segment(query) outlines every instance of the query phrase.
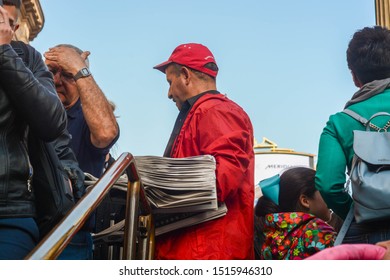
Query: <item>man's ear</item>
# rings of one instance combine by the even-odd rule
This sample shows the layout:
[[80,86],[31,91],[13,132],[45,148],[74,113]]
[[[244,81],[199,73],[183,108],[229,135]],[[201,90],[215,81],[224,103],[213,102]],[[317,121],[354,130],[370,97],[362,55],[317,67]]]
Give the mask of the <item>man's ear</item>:
[[182,76],[185,81],[185,85],[188,85],[190,81],[191,73],[189,69],[187,67],[183,66],[182,65],[180,72]]
[[299,197],[299,202],[301,206],[305,208],[310,209],[310,204],[307,196],[303,194],[302,193]]
[[363,85],[357,77],[355,73],[352,71],[351,72],[354,83],[356,87],[361,88]]

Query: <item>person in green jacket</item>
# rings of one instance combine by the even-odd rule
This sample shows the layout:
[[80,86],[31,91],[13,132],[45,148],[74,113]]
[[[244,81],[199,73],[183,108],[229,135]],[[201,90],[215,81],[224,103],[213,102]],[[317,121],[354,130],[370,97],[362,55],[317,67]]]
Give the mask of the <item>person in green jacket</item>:
[[[366,27],[356,32],[349,43],[347,51],[347,61],[354,83],[359,89],[346,104],[345,107],[368,119],[376,113],[381,111],[390,112],[390,31],[383,27],[376,26],[372,27]],[[315,181],[316,187],[320,192],[328,206],[344,220],[347,215],[352,203],[352,198],[345,188],[346,180],[346,171],[351,168],[353,154],[353,130],[365,130],[364,126],[343,112],[338,112],[330,117],[320,137],[316,176]],[[342,243],[373,243],[390,239],[390,220],[364,224],[357,224],[353,221]],[[375,119],[376,126],[383,127],[388,120],[388,116]]]

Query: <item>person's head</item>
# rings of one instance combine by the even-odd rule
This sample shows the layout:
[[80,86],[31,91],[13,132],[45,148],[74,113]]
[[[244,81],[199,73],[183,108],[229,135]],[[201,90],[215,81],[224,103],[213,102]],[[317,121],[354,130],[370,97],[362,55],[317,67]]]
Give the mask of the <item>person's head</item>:
[[216,89],[216,77],[218,73],[218,67],[214,57],[210,50],[204,45],[193,43],[188,43],[177,46],[167,61],[155,66],[154,68],[166,74],[166,77],[169,84],[168,98],[173,100],[178,108],[180,110],[184,102],[188,99],[202,92]]
[[348,66],[352,73],[354,81],[356,86],[361,87],[365,84],[377,80],[385,79],[390,77],[390,32],[387,28],[378,26],[366,27],[356,32],[353,36],[349,43],[347,51],[347,60]]
[[10,25],[14,32],[19,28],[19,24],[17,23],[19,15],[20,10],[21,0],[3,0],[3,7],[8,13]]
[[273,203],[270,199],[265,196],[260,198],[255,210],[256,216],[263,216],[266,214],[278,212],[304,212],[312,214],[326,221],[330,220],[330,212],[320,193],[315,187],[315,170],[305,167],[292,167],[283,172],[280,176],[280,180],[278,186],[278,203]]
[[[57,93],[59,97],[65,108],[69,108],[76,102],[79,97],[79,92],[76,83],[73,78],[73,75],[62,70],[56,62],[45,59],[45,62],[48,68],[52,73],[54,77],[54,81]],[[60,44],[54,47],[60,47],[74,49],[77,53],[81,55],[83,51],[77,47],[70,44]],[[88,68],[89,66],[88,57],[85,61]]]

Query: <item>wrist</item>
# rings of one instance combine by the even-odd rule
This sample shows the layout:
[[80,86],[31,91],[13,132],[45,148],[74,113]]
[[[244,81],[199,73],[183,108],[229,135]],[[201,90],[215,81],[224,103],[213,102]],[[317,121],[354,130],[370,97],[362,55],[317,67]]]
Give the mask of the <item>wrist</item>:
[[91,74],[91,73],[87,67],[84,67],[80,69],[73,77],[74,81],[76,81],[81,78],[85,78],[92,75]]

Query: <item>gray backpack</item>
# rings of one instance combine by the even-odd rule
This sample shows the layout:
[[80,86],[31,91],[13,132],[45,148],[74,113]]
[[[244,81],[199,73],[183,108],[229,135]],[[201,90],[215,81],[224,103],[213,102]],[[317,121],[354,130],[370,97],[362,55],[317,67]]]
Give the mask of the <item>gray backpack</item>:
[[388,112],[380,112],[375,114],[367,120],[349,109],[342,111],[360,122],[366,127],[366,131],[353,130],[354,136],[353,145],[354,155],[350,172],[349,182],[352,192],[354,217],[357,223],[361,223],[386,219],[390,219],[390,132],[386,132],[390,125],[390,119],[382,129],[372,123],[373,119],[379,116],[390,116]]

